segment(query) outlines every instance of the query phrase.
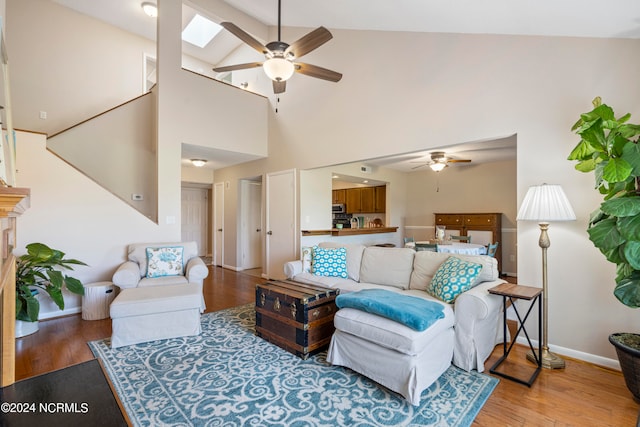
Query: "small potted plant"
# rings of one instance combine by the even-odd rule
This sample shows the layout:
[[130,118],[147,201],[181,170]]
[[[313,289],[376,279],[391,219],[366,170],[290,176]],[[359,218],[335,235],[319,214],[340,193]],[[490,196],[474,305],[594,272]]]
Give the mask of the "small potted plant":
[[73,270],[72,265],[88,265],[83,262],[75,259],[64,259],[65,253],[51,248],[41,243],[32,243],[26,246],[27,253],[18,257],[16,263],[16,336],[23,336],[38,331],[37,323],[40,309],[40,305],[36,295],[46,292],[60,309],[64,310],[64,299],[62,290],[65,286],[70,292],[80,295],[84,295],[84,287],[78,279],[63,274],[60,270],[64,269]]
[[[572,129],[582,138],[567,159],[577,161],[575,168],[582,172],[595,172],[595,187],[603,196],[604,200],[596,210],[591,213],[587,231],[590,239],[606,258],[617,266],[614,293],[617,299],[626,306],[633,308],[640,308],[640,144],[639,146],[640,125],[628,123],[630,113],[616,119],[613,109],[604,103],[598,97],[593,100],[593,111],[582,114]],[[640,335],[633,333],[614,333],[609,336],[609,341],[615,346],[627,386],[633,395],[636,401],[640,402]]]

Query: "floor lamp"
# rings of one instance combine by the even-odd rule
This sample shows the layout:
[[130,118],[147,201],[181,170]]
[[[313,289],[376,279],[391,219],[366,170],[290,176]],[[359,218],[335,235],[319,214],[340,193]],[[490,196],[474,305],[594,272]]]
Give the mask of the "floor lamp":
[[[517,216],[517,221],[538,221],[541,232],[539,240],[539,245],[542,250],[543,316],[542,351],[542,367],[549,369],[561,369],[565,367],[565,363],[563,359],[549,351],[548,344],[548,302],[547,259],[547,249],[551,246],[547,231],[550,221],[571,221],[576,219],[575,213],[560,185],[554,185],[544,184],[530,187],[523,201]],[[537,363],[536,356],[530,351],[527,355],[528,360]]]

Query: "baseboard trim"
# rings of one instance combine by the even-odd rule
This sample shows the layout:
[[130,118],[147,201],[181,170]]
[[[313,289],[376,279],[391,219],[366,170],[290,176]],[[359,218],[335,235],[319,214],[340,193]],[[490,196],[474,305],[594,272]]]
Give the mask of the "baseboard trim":
[[[549,346],[550,351],[561,356],[564,356],[607,368],[619,371],[621,370],[620,365],[618,360],[603,357],[579,351],[563,347],[552,345]],[[517,343],[528,347],[527,341],[525,337],[519,337],[516,341]],[[538,340],[531,340],[533,345],[537,350]]]

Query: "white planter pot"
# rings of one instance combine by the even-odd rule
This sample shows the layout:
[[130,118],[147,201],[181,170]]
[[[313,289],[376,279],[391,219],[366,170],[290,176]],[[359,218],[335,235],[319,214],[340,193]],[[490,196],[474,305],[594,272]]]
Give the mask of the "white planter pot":
[[15,333],[16,338],[18,338],[30,335],[38,331],[39,327],[39,321],[31,322],[16,320]]

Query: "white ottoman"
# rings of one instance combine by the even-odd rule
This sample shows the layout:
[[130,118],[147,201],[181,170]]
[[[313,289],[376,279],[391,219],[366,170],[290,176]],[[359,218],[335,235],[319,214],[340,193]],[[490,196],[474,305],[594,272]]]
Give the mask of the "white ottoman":
[[445,306],[445,317],[438,320],[424,331],[418,331],[389,319],[352,308],[340,308],[334,318],[335,332],[331,341],[326,360],[333,364],[347,367],[400,394],[413,405],[419,405],[422,392],[446,371],[451,364],[454,345],[454,315],[451,307]]
[[110,306],[110,314],[112,321],[112,328],[111,347],[113,348],[161,339],[165,339],[186,336],[197,335],[201,332],[200,319],[201,293],[199,287],[193,284],[171,285],[123,289]]

